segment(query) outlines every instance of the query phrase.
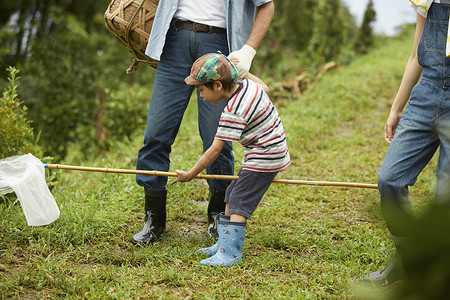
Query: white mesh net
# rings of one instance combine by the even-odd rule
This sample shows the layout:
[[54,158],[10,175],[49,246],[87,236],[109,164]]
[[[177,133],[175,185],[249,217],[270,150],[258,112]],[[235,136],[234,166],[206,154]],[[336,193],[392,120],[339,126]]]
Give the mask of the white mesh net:
[[5,193],[14,191],[18,198],[29,226],[38,226],[50,224],[59,217],[60,212],[55,200],[49,190],[45,180],[45,172],[43,163],[37,158],[31,154],[10,157],[0,160],[0,193]]

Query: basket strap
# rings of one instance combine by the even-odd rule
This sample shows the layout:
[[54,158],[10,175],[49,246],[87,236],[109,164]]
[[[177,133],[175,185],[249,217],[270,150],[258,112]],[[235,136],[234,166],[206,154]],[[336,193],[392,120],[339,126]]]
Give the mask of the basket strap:
[[[142,0],[140,4],[134,13],[130,20],[126,30],[125,33],[125,38],[127,42],[128,43],[130,44],[131,43],[130,36],[131,27],[138,13],[141,9],[143,6],[145,0]],[[139,56],[135,49],[132,46],[131,48],[132,50],[135,55],[135,56]],[[135,59],[133,59],[133,66],[135,63]],[[138,67],[134,68],[137,69],[137,68]],[[128,74],[128,71],[130,68],[127,71]]]
[[132,63],[128,68],[126,71],[127,74],[129,74],[133,73],[137,70],[138,66],[138,65],[140,62],[145,63],[147,63],[147,61],[141,59],[135,58],[132,61]]

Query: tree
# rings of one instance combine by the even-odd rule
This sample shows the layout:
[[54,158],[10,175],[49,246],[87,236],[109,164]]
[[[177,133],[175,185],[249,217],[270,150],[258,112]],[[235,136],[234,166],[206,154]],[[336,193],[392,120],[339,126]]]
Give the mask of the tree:
[[[33,125],[35,133],[40,132],[40,141],[47,154],[60,159],[64,157],[70,143],[80,143],[85,150],[98,145],[109,146],[108,138],[123,139],[139,126],[143,126],[141,120],[145,118],[150,92],[145,88],[138,88],[139,93],[129,90],[132,83],[150,85],[154,73],[152,68],[141,67],[139,73],[132,76],[124,74],[132,56],[108,31],[105,26],[103,16],[110,0],[5,0],[0,2],[0,24],[4,27],[0,32],[0,66],[14,65],[22,71],[22,87],[20,91],[20,99],[29,108],[28,114],[34,121]],[[101,135],[96,133],[96,128],[101,129]],[[143,93],[148,94],[147,98],[143,97]],[[129,122],[122,122],[128,118]]]
[[[89,33],[86,29],[85,24],[73,15],[64,13],[64,11],[53,9],[52,16],[55,28],[52,33],[34,41],[29,54],[32,59],[23,64],[23,87],[21,96],[29,107],[30,115],[35,122],[35,129],[41,132],[41,141],[48,155],[64,158],[69,143],[83,143],[85,148],[96,143],[96,115],[98,111],[97,103],[100,90],[108,89],[111,93],[117,89],[123,88],[122,82],[127,83],[125,71],[130,55],[103,27],[103,32],[95,32]],[[112,132],[116,131],[122,132],[126,125],[122,124],[124,120],[116,119],[112,125]],[[128,109],[128,105],[133,106],[133,101],[114,108],[119,109]],[[99,18],[94,18],[102,25],[103,20]],[[125,99],[114,99],[119,102]]]
[[[105,10],[109,0],[99,0],[95,1],[85,0],[2,0],[0,3],[0,24],[3,34],[0,34],[0,40],[2,43],[2,51],[0,59],[0,72],[4,72],[6,66],[22,63],[29,57],[30,47],[35,40],[39,40],[56,30],[55,21],[52,17],[52,10],[56,8],[68,14],[72,14],[82,21],[88,31],[94,30],[97,25],[94,17],[100,10]],[[4,34],[9,32],[14,34]]]
[[314,27],[308,50],[309,54],[315,59],[313,60],[322,64],[330,60],[338,55],[340,50],[344,34],[343,31],[343,21],[340,12],[341,4],[340,0],[321,0],[313,13]]
[[374,1],[370,0],[366,8],[363,19],[362,24],[356,39],[354,48],[357,53],[367,53],[370,48],[373,44],[373,33],[371,23],[376,20],[376,12],[373,6],[373,2]]
[[253,72],[260,73],[270,70],[270,77],[283,80],[286,74],[307,70],[312,71],[327,61],[337,59],[343,50],[349,47],[349,41],[353,41],[356,30],[354,19],[347,7],[339,0],[286,0],[276,2],[276,13],[267,34],[258,50],[254,65],[260,68]]

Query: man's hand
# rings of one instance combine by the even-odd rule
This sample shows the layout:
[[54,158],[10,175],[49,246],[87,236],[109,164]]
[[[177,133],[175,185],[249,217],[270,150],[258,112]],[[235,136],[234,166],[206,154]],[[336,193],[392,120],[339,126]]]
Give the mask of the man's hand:
[[246,76],[250,69],[252,61],[257,51],[250,46],[246,44],[239,50],[232,52],[228,57],[230,60],[237,61],[236,67],[238,68],[239,74],[239,79],[243,79]]

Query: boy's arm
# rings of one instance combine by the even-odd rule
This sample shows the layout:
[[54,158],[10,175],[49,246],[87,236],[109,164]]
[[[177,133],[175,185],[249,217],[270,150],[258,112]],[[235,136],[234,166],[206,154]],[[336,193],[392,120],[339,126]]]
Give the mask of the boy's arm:
[[178,177],[170,183],[172,185],[177,182],[187,182],[193,179],[216,159],[225,145],[225,140],[215,139],[213,143],[210,148],[206,151],[195,165],[187,172],[179,170],[176,171]]
[[260,78],[255,75],[254,75],[249,72],[244,78],[245,79],[249,79],[259,84],[263,87],[263,90],[267,93],[269,92],[269,88],[268,87]]

